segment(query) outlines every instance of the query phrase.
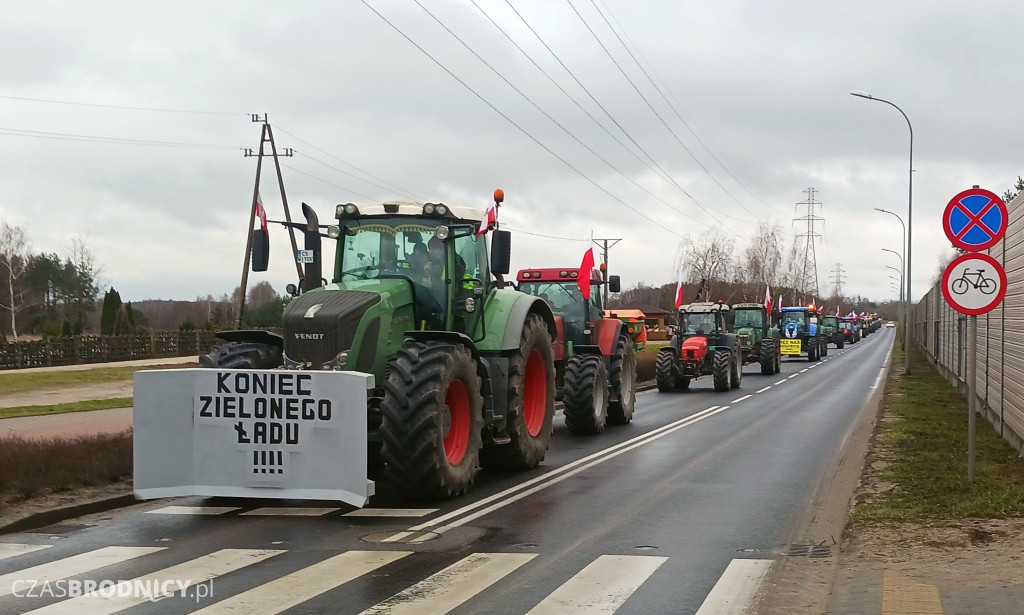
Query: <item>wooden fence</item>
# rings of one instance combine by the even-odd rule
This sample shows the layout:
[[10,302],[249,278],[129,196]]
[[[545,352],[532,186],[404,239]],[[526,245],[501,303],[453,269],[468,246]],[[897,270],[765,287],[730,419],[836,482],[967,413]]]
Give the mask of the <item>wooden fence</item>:
[[[1017,448],[1024,451],[1024,192],[1008,204],[1009,224],[1004,239],[986,252],[1004,266],[1007,276],[1006,296],[1001,305],[986,315],[978,316],[976,393],[978,405],[1000,434]],[[912,309],[912,334],[942,374],[966,397],[967,393],[968,322],[967,317],[953,310],[945,301],[940,286],[936,284]]]
[[0,370],[79,364],[190,356],[208,353],[215,344],[214,332],[206,330],[188,331],[159,331],[141,335],[98,336],[86,335],[56,338],[40,341],[13,342],[0,345]]

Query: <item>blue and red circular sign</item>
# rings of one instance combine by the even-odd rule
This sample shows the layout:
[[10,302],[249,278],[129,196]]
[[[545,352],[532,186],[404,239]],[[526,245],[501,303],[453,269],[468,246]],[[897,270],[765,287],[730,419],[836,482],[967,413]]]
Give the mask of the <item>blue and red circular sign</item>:
[[1002,199],[990,191],[979,188],[973,188],[961,192],[952,198],[946,206],[943,217],[943,225],[946,236],[956,248],[971,252],[986,250],[996,244],[1004,236],[1008,222],[1008,211]]

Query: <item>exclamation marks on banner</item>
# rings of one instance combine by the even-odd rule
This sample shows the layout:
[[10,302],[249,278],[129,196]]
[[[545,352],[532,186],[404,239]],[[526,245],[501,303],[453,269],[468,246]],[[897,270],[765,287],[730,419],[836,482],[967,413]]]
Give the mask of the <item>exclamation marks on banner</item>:
[[284,475],[283,451],[279,450],[267,450],[253,450],[253,474],[266,475]]

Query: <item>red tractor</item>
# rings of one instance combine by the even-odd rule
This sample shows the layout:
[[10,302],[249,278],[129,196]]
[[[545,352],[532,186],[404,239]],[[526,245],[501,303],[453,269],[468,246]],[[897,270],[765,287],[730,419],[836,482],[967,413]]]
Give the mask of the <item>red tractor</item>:
[[[572,433],[585,434],[601,433],[607,424],[626,424],[632,419],[637,386],[636,375],[635,342],[626,324],[617,318],[605,318],[602,306],[601,291],[604,281],[600,272],[594,270],[589,281],[590,299],[584,300],[577,267],[520,270],[517,277],[519,291],[539,297],[548,302],[554,315],[557,333],[553,342],[557,395],[563,402],[566,425]],[[611,276],[608,281],[610,292],[619,292],[619,276]]]

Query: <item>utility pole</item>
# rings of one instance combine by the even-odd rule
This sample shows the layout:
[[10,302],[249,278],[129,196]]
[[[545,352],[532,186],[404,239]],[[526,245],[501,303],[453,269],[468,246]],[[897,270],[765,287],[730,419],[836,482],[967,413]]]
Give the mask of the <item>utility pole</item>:
[[606,268],[602,275],[603,285],[603,300],[602,304],[607,308],[608,300],[608,273],[607,269],[609,249],[621,241],[621,238],[596,238],[592,241],[601,243],[602,249],[602,262],[605,264]]
[[[254,225],[256,214],[256,204],[260,197],[260,183],[263,159],[265,155],[265,145],[269,143],[272,157],[275,164],[279,188],[283,204],[286,222],[291,223],[290,212],[284,186],[279,160],[279,156],[289,157],[293,156],[293,149],[285,148],[280,154],[277,150],[271,127],[267,120],[267,114],[251,114],[251,122],[262,124],[260,143],[258,153],[249,148],[245,148],[243,156],[247,157],[258,156],[256,174],[250,212],[243,266],[242,271],[236,317],[236,329],[240,328],[243,315],[252,247],[252,229]],[[292,249],[292,256],[296,261],[296,269],[300,280],[302,276],[301,266],[297,260],[297,244],[293,228],[289,224],[288,228]]]
[[816,296],[820,295],[819,291],[816,264],[815,240],[821,237],[815,231],[815,223],[825,221],[815,214],[815,206],[821,206],[821,203],[815,200],[816,189],[810,186],[805,192],[808,196],[807,200],[796,204],[807,206],[807,212],[805,216],[793,219],[794,222],[806,222],[807,228],[806,232],[797,235],[797,238],[805,238],[806,240],[803,252],[803,261],[800,278],[800,290]]
[[846,277],[844,274],[842,263],[837,263],[834,270],[832,279],[834,286],[834,297],[842,297],[842,284],[846,281]]

